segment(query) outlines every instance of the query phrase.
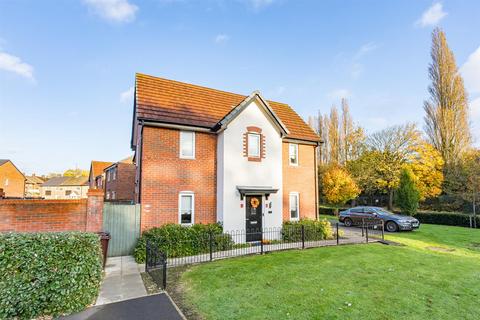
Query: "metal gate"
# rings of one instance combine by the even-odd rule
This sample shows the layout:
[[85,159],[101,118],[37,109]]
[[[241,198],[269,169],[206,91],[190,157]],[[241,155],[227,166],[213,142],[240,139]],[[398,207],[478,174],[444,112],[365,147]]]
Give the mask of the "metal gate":
[[108,247],[108,252],[108,257],[130,255],[132,254],[137,241],[140,235],[140,205],[128,204],[105,203],[103,210],[103,230],[109,232],[111,236]]

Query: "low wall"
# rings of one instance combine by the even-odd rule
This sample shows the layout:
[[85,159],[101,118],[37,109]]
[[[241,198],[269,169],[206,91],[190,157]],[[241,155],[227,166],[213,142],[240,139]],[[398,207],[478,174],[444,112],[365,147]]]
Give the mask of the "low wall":
[[73,200],[44,200],[0,199],[0,232],[42,232],[65,231],[101,231],[102,226],[103,208],[103,192],[100,190],[89,190],[87,199]]

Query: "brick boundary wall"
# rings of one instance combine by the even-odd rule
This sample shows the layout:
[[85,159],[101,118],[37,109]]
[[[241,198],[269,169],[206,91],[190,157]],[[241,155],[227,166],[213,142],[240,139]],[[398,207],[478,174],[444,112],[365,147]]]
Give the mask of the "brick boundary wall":
[[89,231],[94,232],[101,231],[103,220],[103,190],[89,190],[87,199],[71,200],[34,200],[12,199],[0,199],[0,232],[47,232],[70,231]]

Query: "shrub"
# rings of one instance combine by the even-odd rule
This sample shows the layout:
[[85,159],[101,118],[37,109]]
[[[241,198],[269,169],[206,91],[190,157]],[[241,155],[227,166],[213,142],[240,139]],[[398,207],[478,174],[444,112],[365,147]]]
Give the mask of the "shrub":
[[143,232],[137,243],[134,252],[135,260],[139,263],[144,263],[146,258],[146,245],[147,239],[155,244],[169,255],[167,257],[178,257],[194,255],[209,252],[209,238],[211,233],[213,238],[213,245],[215,250],[224,250],[232,247],[234,243],[230,235],[224,234],[221,225],[217,224],[195,224],[191,227],[187,227],[176,224],[168,224],[163,226],[152,228]]
[[80,311],[93,302],[97,296],[102,275],[102,258],[99,237],[95,233],[64,232],[62,233],[12,233],[0,234],[0,319],[6,319],[16,318],[23,319],[29,319],[47,315],[53,316]]
[[417,212],[420,195],[419,191],[415,185],[414,179],[411,170],[403,169],[400,178],[400,183],[399,187],[396,192],[396,204],[401,208],[404,213],[409,215],[413,215]]
[[[414,216],[422,223],[443,225],[470,227],[470,222],[469,215],[463,213],[447,212],[419,212]],[[477,226],[480,226],[480,216],[477,216]]]
[[288,221],[283,223],[282,234],[282,240],[289,242],[297,242],[302,240],[302,235],[301,231],[302,225],[304,228],[305,236],[305,240],[310,241],[318,240],[333,239],[333,233],[331,225],[327,220],[313,220],[303,219],[297,222]]
[[319,214],[324,215],[330,215],[334,216],[336,215],[335,213],[337,210],[342,211],[346,210],[349,208],[347,207],[341,207],[339,208],[327,206],[321,205],[323,206],[319,206]]

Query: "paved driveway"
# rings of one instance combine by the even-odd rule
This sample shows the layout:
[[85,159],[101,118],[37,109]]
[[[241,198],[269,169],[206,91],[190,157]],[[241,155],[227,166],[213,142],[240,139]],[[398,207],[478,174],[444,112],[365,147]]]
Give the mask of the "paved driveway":
[[58,319],[71,320],[131,320],[145,320],[149,319],[168,320],[184,320],[185,318],[173,303],[168,295],[161,293],[144,297],[96,306],[90,308],[82,312],[61,318]]

